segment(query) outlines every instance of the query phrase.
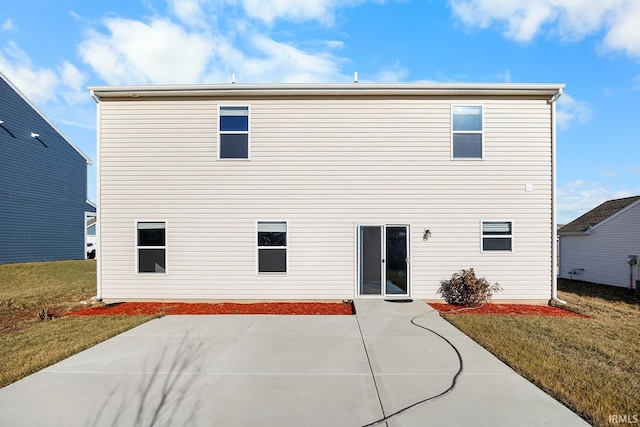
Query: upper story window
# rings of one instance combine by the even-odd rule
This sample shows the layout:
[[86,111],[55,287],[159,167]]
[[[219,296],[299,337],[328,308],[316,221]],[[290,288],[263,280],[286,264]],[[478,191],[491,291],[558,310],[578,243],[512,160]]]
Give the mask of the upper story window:
[[508,221],[482,221],[482,251],[512,251],[512,239],[513,235],[512,228],[512,223]]
[[249,110],[248,106],[221,106],[219,118],[219,159],[249,159]]
[[137,239],[138,273],[166,273],[166,222],[137,222]]
[[452,158],[457,159],[482,159],[483,155],[483,106],[452,106]]

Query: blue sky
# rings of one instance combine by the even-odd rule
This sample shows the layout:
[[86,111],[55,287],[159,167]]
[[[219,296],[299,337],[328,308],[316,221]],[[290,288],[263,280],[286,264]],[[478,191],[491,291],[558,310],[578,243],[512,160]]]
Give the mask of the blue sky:
[[[640,1],[636,0],[380,0],[122,0],[100,1],[72,0],[0,0],[0,70],[16,85],[85,153],[95,160],[95,106],[86,89],[87,85],[193,83],[228,83],[234,72],[239,83],[284,82],[350,82],[357,70],[360,82],[465,82],[566,83],[566,90],[558,104],[558,222],[567,222],[608,199],[640,194],[640,139],[634,127],[640,120]],[[89,197],[95,200],[95,166],[89,168]]]

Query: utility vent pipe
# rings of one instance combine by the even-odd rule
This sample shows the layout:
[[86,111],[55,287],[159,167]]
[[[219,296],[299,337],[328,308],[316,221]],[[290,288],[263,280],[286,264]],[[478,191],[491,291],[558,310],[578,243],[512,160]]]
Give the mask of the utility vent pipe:
[[[629,290],[633,290],[633,266],[638,264],[638,256],[636,255],[628,255],[627,261],[630,267],[629,272],[630,281],[629,284]],[[636,287],[636,294],[637,292],[637,285]]]

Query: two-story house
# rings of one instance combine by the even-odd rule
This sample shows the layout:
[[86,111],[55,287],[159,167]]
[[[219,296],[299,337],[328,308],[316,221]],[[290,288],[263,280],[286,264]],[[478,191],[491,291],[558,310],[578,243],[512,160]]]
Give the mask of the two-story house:
[[478,274],[504,287],[493,299],[544,302],[555,296],[555,102],[564,87],[558,84],[291,84],[92,87],[91,91],[98,104],[98,234],[99,238],[98,297],[110,300],[157,299],[349,299],[365,297],[438,299],[439,282],[462,268],[473,267]]
[[87,200],[87,169],[92,161],[76,146],[4,75],[0,72],[0,264],[11,263],[55,260],[84,259],[86,255],[85,243],[86,217],[95,215],[95,205]]

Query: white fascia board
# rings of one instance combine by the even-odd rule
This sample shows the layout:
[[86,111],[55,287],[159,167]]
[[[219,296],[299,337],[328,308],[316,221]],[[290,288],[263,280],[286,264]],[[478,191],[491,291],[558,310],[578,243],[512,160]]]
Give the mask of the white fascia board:
[[483,96],[531,96],[548,98],[552,102],[562,93],[565,84],[549,84],[453,83],[410,83],[376,84],[349,83],[337,84],[279,84],[232,84],[166,85],[110,86],[88,87],[90,92],[96,99],[111,98],[169,97],[190,96],[251,96],[255,97],[264,96],[456,96],[460,97]]
[[0,78],[6,82],[33,110],[40,115],[42,119],[54,129],[64,140],[86,160],[87,165],[91,165],[92,163],[91,159],[70,140],[57,126],[44,115],[42,111],[23,94],[1,71],[0,74]]

